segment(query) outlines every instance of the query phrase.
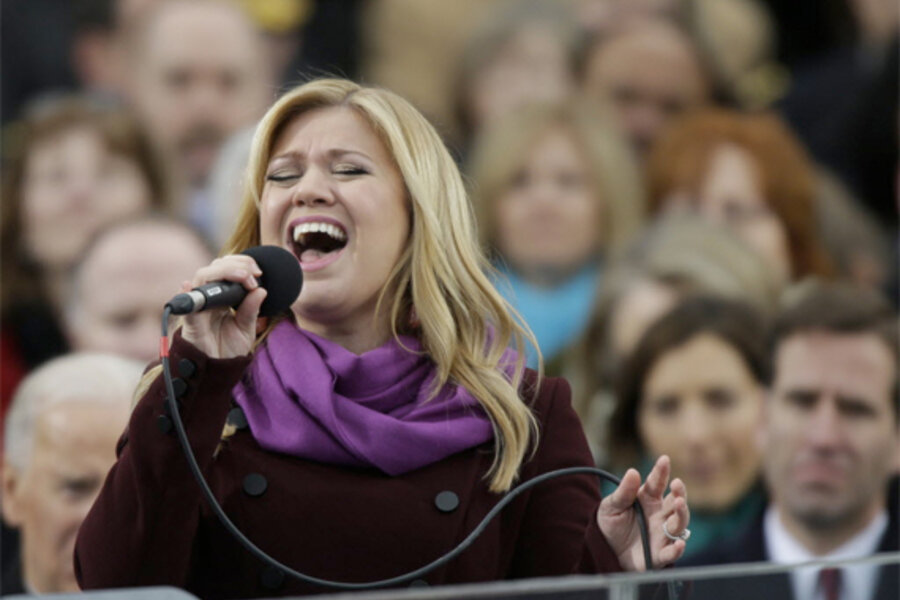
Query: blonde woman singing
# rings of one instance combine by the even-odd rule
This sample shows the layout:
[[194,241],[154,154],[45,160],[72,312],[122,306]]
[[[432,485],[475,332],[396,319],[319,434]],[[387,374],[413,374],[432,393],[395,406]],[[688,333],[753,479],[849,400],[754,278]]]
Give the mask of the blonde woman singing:
[[[292,568],[323,578],[356,582],[378,580],[411,571],[440,556],[463,539],[514,484],[557,468],[592,464],[565,380],[545,378],[524,367],[518,350],[526,337],[486,275],[472,214],[458,170],[434,129],[409,103],[391,93],[339,80],[319,80],[300,86],[278,100],[260,123],[253,144],[242,213],[224,255],[199,271],[185,289],[221,279],[240,282],[250,291],[237,309],[218,309],[187,316],[173,341],[169,355],[182,380],[181,412],[200,466],[227,514],[258,546]],[[145,376],[145,391],[120,445],[118,460],[79,534],[75,568],[83,588],[170,584],[205,598],[293,595],[325,591],[293,580],[268,567],[232,540],[202,499],[175,437],[166,431],[162,379],[155,368]],[[668,494],[669,462],[663,457],[644,482],[630,470],[615,493],[601,501],[596,480],[587,475],[556,478],[519,495],[461,556],[425,576],[425,584],[441,584],[645,568],[632,502],[639,498],[648,517],[653,566],[671,563],[683,553],[689,516],[684,485],[675,479]],[[267,292],[257,285],[258,265],[238,252],[258,244],[278,245],[294,253],[304,271],[305,287],[288,312],[267,322],[257,318]]]

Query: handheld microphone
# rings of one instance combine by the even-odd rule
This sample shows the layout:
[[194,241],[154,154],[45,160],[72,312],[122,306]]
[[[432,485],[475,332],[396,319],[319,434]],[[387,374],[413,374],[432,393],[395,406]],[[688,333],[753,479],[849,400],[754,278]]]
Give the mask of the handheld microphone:
[[[267,296],[260,309],[260,316],[272,316],[286,310],[299,295],[302,285],[302,271],[295,256],[286,250],[277,246],[265,245],[250,248],[241,253],[253,258],[263,273],[257,279],[260,286],[267,290]],[[238,307],[248,292],[240,283],[228,281],[218,281],[199,286],[191,291],[174,296],[165,306],[171,309],[171,314],[190,314],[210,308],[227,306]]]

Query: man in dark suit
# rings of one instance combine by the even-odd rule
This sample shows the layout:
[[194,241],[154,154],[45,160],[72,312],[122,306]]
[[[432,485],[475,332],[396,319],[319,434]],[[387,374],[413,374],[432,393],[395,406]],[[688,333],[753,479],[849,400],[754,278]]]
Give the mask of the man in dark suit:
[[[872,292],[835,285],[816,285],[806,289],[777,318],[772,337],[773,376],[762,429],[764,472],[772,501],[751,529],[738,539],[726,540],[683,566],[768,561],[780,564],[792,564],[818,560],[843,560],[899,550],[896,481],[891,484],[900,456],[900,409],[898,405],[898,345],[896,316],[886,301]],[[884,567],[857,565],[834,569],[801,568],[787,574],[693,582],[692,598],[753,598],[807,600],[896,600],[900,595],[900,570],[896,562]]]

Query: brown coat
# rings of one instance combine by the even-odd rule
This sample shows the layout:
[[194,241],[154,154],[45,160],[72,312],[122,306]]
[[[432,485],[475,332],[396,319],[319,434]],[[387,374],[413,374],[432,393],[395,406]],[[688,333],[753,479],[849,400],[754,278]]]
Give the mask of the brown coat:
[[[213,360],[176,336],[170,360],[188,386],[181,400],[184,421],[200,466],[227,514],[255,544],[290,567],[321,578],[360,582],[395,576],[425,565],[457,545],[500,498],[488,491],[484,477],[493,457],[490,442],[402,476],[390,477],[376,470],[336,467],[260,449],[248,428],[239,431],[213,456],[226,418],[235,419],[230,391],[249,364],[249,358]],[[203,501],[176,438],[163,409],[163,389],[161,376],[138,404],[118,448],[118,460],[78,535],[74,567],[84,589],[167,584],[181,587],[203,598],[235,598],[311,593],[329,591],[279,576],[233,541]],[[424,577],[429,585],[621,570],[597,525],[598,483],[592,476],[569,476],[540,484],[513,501],[460,557]],[[562,379],[547,378],[535,396],[535,374],[528,371],[523,389],[530,389],[541,433],[536,453],[522,468],[522,481],[552,469],[592,463],[578,419],[571,408],[569,385]]]

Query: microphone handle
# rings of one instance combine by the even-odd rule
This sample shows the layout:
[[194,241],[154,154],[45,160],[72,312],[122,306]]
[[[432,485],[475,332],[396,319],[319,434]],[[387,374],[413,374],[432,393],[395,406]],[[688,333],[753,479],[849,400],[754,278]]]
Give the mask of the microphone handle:
[[205,284],[194,289],[190,292],[177,294],[168,304],[173,314],[190,314],[213,307],[230,306],[235,307],[239,305],[247,294],[247,290],[239,283],[227,281],[220,281]]

